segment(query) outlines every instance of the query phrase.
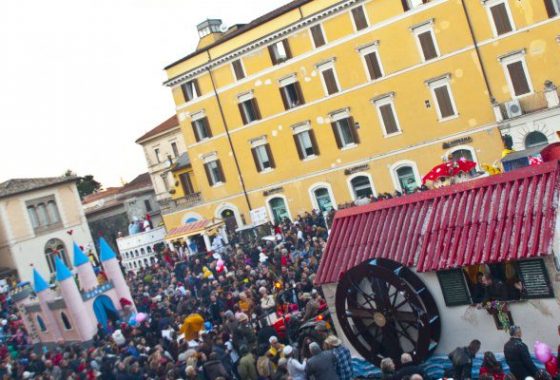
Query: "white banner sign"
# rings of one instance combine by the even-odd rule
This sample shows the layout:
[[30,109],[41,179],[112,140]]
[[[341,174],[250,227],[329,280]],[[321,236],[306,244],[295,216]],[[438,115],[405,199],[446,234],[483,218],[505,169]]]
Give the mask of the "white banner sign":
[[264,224],[268,222],[268,217],[267,212],[265,207],[261,207],[261,208],[250,210],[251,221],[254,227],[255,226],[256,226]]

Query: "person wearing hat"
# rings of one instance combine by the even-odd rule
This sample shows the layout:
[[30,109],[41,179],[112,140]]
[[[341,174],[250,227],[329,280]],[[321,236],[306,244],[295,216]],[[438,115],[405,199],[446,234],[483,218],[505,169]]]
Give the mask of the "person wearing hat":
[[318,343],[313,342],[309,344],[309,350],[312,356],[307,362],[305,371],[306,373],[307,379],[314,380],[339,380],[339,378],[336,369],[336,359],[332,351],[322,351]]
[[352,380],[354,377],[352,365],[352,359],[350,351],[347,347],[344,346],[339,338],[333,335],[329,335],[325,340],[326,347],[332,351],[336,359],[336,369],[340,380]]
[[271,355],[274,361],[276,361],[280,358],[284,357],[284,355],[283,351],[285,347],[284,345],[279,342],[277,337],[276,336],[272,336],[269,338],[269,342],[270,346],[268,351]]
[[285,358],[287,361],[287,370],[290,377],[294,380],[306,380],[306,375],[305,370],[306,366],[306,362],[304,359],[303,363],[299,362],[296,358],[293,357],[293,347],[289,345],[285,346],[283,351]]
[[239,313],[237,316],[239,323],[233,334],[233,343],[235,348],[239,349],[243,345],[248,346],[249,350],[253,350],[256,348],[257,338],[254,330],[249,323],[248,316],[244,313]]
[[286,379],[288,375],[287,366],[287,360],[284,358],[280,358],[282,359],[279,359],[276,371],[272,377],[271,376],[271,380],[279,380]]
[[315,292],[312,291],[311,294],[305,292],[302,298],[307,301],[304,311],[303,320],[306,321],[311,318],[318,314],[320,305],[318,292],[314,288]]

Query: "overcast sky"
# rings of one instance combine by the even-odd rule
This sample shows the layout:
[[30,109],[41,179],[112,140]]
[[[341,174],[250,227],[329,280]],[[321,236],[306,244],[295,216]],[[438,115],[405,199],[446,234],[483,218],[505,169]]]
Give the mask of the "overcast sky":
[[289,1],[287,0],[49,0],[2,0],[0,4],[0,45],[2,53],[0,60],[0,182],[12,178],[54,176],[63,174],[67,168],[81,175],[92,174],[106,187],[119,185],[121,178],[128,181],[148,169],[141,148],[133,142],[141,135],[175,113],[170,90],[161,84],[165,79],[163,67],[194,50],[198,39],[195,25],[206,18],[222,18],[226,25],[245,23]]

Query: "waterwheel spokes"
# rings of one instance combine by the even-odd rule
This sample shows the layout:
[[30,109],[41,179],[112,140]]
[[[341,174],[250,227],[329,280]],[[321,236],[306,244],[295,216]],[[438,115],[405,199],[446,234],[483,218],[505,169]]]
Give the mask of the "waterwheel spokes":
[[411,353],[415,361],[421,361],[435,349],[440,336],[440,326],[437,309],[435,302],[423,283],[410,269],[389,260],[379,259],[371,266],[371,260],[348,270],[338,285],[335,301],[338,318],[344,332],[357,351],[366,359],[377,365],[385,357],[389,357],[398,362],[403,351]]
[[418,322],[418,315],[411,311],[398,311],[393,314],[396,319],[397,320],[401,322],[409,322],[413,323],[414,322]]
[[372,319],[372,321],[374,317],[374,313],[377,311],[374,309],[363,308],[357,307],[352,307],[354,308],[349,308],[346,312],[347,315],[353,318],[368,319]]

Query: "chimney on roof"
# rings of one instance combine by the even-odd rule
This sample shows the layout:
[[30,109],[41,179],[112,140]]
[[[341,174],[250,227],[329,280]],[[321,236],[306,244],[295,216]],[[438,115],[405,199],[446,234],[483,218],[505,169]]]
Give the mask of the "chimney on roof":
[[199,50],[204,47],[209,45],[217,40],[221,37],[223,33],[222,28],[222,20],[218,19],[208,19],[203,22],[197,25],[197,28],[199,36],[199,42],[197,48]]

